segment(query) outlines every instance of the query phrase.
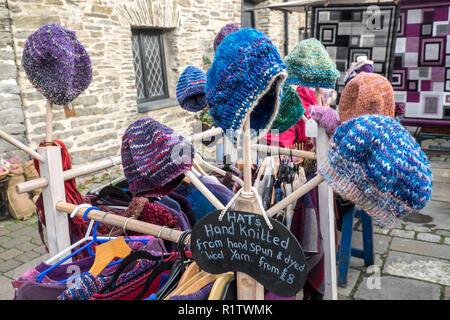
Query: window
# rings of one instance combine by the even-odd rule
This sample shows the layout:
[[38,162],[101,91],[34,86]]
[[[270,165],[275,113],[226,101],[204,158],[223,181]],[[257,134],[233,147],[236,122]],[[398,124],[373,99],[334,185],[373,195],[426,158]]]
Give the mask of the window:
[[[242,26],[244,28],[254,28],[256,27],[255,20],[255,11],[253,10],[255,6],[254,5],[253,1],[249,0],[245,0],[243,1],[244,9],[243,7]],[[247,12],[247,9],[251,9],[249,10]]]
[[147,102],[168,98],[168,90],[163,41],[162,31],[157,29],[132,29],[132,48],[136,80],[137,96],[137,103],[140,104]]

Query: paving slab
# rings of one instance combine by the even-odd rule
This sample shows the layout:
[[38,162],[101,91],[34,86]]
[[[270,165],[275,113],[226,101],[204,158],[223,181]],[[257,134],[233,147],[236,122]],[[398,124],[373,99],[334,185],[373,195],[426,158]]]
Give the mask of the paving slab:
[[[450,214],[449,193],[450,188],[447,188],[445,192],[446,192],[446,201],[429,201],[425,208],[420,211],[421,214],[429,215],[434,220],[430,223],[436,225],[438,229],[443,229],[450,230]],[[420,229],[416,231],[421,231]]]
[[361,273],[361,271],[353,268],[349,268],[348,270],[347,277],[347,285],[344,287],[339,286],[337,287],[337,291],[338,295],[349,297]]
[[21,276],[27,271],[34,267],[40,263],[48,259],[49,259],[49,254],[45,254],[38,257],[26,263],[22,264],[7,272],[3,275],[12,279],[17,279]]
[[433,257],[445,259],[450,260],[450,247],[445,244],[439,244],[421,241],[406,239],[397,238],[393,238],[390,247],[391,250],[398,251],[407,252],[415,254]]
[[14,296],[14,290],[11,284],[11,279],[8,278],[0,275],[0,289],[1,287],[0,294],[0,300],[12,300]]
[[444,300],[450,300],[450,287],[445,287]]
[[437,284],[427,283],[427,282],[390,276],[382,276],[379,280],[380,288],[373,288],[372,281],[371,283],[369,277],[365,277],[359,286],[355,294],[355,298],[359,300],[440,300],[441,286]]
[[420,240],[430,242],[439,243],[441,240],[441,236],[436,234],[428,233],[418,233],[417,236],[417,240]]
[[[382,254],[386,253],[389,247],[389,243],[391,242],[391,237],[387,236],[388,235],[377,234],[373,234],[373,240],[374,252],[380,254]],[[363,247],[362,232],[357,231],[353,231],[352,236],[352,247],[356,248],[363,249]]]
[[410,239],[414,239],[415,233],[414,231],[403,230],[399,229],[393,229],[390,233],[391,236],[405,238]]
[[448,286],[450,285],[450,261],[438,259],[437,258],[421,256],[413,254],[393,251],[388,254],[382,273],[386,274],[427,281]]
[[445,182],[433,181],[433,187],[431,196],[431,200],[448,202],[448,194],[449,184]]

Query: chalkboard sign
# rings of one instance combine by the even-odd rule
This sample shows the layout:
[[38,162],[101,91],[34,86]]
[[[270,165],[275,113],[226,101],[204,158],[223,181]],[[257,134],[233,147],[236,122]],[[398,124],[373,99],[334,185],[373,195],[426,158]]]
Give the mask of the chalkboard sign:
[[194,260],[202,270],[214,274],[218,274],[231,271],[244,273],[249,275],[264,286],[267,290],[281,297],[293,296],[302,289],[306,279],[307,271],[306,260],[302,249],[297,240],[289,230],[279,222],[270,218],[273,229],[269,229],[262,215],[239,211],[228,211],[220,222],[218,218],[221,213],[216,211],[207,215],[195,224],[191,236],[191,248]]

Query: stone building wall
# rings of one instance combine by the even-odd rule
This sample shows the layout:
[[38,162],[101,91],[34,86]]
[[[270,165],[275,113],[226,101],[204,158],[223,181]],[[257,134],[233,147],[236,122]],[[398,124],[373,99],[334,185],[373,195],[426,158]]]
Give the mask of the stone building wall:
[[[119,15],[118,5],[131,5],[132,1],[114,0],[94,0],[80,1],[58,0],[7,0],[11,20],[17,79],[22,100],[27,143],[32,147],[36,147],[45,136],[45,99],[29,82],[22,66],[21,59],[25,42],[29,35],[41,26],[49,22],[58,23],[76,32],[78,38],[90,55],[93,69],[93,78],[89,88],[74,101],[77,116],[73,118],[65,118],[62,106],[54,106],[53,116],[54,139],[61,140],[66,144],[71,155],[73,164],[79,164],[120,154],[121,137],[129,124],[142,117],[151,117],[186,135],[193,133],[194,115],[183,110],[175,101],[172,106],[146,112],[138,112],[137,99],[131,42],[131,22]],[[150,14],[140,17],[141,27],[163,28],[164,32],[164,43],[169,94],[170,98],[174,99],[177,79],[187,65],[195,65],[206,71],[213,58],[213,39],[218,30],[224,25],[231,22],[240,23],[241,7],[241,0],[151,0],[155,17],[163,17],[167,19],[149,19]],[[168,4],[175,5],[176,15],[163,10]],[[173,19],[176,27],[165,25],[168,19]]]
[[[13,48],[13,38],[11,28],[11,23],[8,5],[6,0],[0,0],[0,129],[11,135],[23,143],[25,143],[25,134],[24,115],[22,109],[22,104],[19,87],[16,80],[17,76],[17,67],[15,63],[15,54]],[[23,152],[18,150],[13,146],[0,138],[0,157],[7,158],[14,156],[21,157],[25,156]]]

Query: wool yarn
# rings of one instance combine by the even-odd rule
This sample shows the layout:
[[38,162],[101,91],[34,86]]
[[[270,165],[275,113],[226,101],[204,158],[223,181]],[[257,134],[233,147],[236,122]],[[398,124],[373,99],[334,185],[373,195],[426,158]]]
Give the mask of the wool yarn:
[[218,50],[217,49],[218,47],[225,37],[234,32],[240,30],[240,28],[237,24],[233,23],[229,23],[221,28],[218,33],[214,39],[214,44],[213,42],[214,48],[214,52]]
[[350,120],[339,126],[332,138],[326,161],[319,169],[319,171],[335,192],[345,199],[349,200],[358,205],[382,227],[389,227],[394,226],[398,219],[423,208],[430,199],[432,188],[432,174],[429,161],[427,157],[410,133],[394,119],[383,115],[364,115]]
[[136,121],[129,126],[122,137],[121,157],[125,176],[129,185],[130,191],[134,196],[149,197],[157,197],[169,194],[180,184],[183,179],[183,173],[191,169],[194,152],[192,144],[185,138],[177,133],[172,129],[151,118],[144,118]]
[[299,94],[290,86],[284,83],[283,87],[280,107],[278,113],[271,126],[271,130],[278,130],[279,133],[285,132],[295,124],[302,116],[305,112]]
[[223,129],[225,133],[239,131],[243,126],[246,120],[250,114],[250,127],[254,133],[253,138],[258,138],[267,132],[278,111],[280,102],[281,86],[287,76],[284,64],[276,48],[268,37],[259,31],[251,28],[246,28],[229,34],[222,42],[216,51],[214,60],[211,67],[207,72],[206,93],[206,98],[210,113],[216,124]]
[[330,107],[325,107],[317,105],[313,105],[309,107],[309,111],[311,119],[315,120],[320,126],[324,128],[329,138],[331,138],[335,132],[337,128],[341,123],[339,116],[336,110]]
[[56,23],[48,23],[30,35],[25,43],[22,59],[22,64],[29,79],[35,88],[39,91],[51,102],[58,105],[65,105],[71,102],[88,87],[92,79],[92,71],[90,58],[87,52],[81,43],[77,40],[76,33]]
[[370,73],[362,72],[357,75],[345,86],[340,98],[339,103],[338,110],[341,121],[344,122],[356,117],[367,114],[380,114],[391,117],[395,117],[395,112],[394,91],[388,79],[381,75],[374,73]]
[[314,38],[310,38],[299,42],[289,54],[285,58],[288,75],[286,82],[288,84],[309,87],[334,88],[335,85],[340,75],[335,64],[330,57],[326,49],[321,42]]
[[177,99],[181,107],[186,110],[192,112],[196,112],[202,110],[206,105],[205,91],[206,75],[203,71],[198,68],[194,66],[188,66],[182,73],[177,83],[176,92]]

